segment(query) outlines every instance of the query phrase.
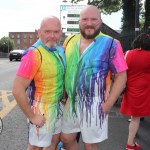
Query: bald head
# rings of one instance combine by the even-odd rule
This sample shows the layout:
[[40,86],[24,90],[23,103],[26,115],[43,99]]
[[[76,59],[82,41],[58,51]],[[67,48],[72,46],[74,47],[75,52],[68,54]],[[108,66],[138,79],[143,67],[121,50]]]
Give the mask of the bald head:
[[40,28],[42,28],[44,26],[46,26],[44,25],[50,22],[52,23],[52,21],[54,25],[55,24],[60,27],[61,30],[61,24],[59,19],[55,16],[49,15],[51,16],[48,16],[42,19],[44,20],[41,21]]
[[96,15],[94,16],[100,19],[101,19],[101,13],[99,9],[95,6],[91,5],[89,5],[85,6],[81,11],[80,13],[80,17],[81,19],[83,15],[87,14],[88,11],[91,15],[93,15],[91,14]]

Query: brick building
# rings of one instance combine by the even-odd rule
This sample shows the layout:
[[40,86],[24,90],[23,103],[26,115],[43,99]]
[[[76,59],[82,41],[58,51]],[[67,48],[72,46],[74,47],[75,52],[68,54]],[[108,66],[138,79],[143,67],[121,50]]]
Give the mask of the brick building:
[[24,49],[24,50],[28,48],[36,42],[38,38],[37,31],[33,32],[9,32],[9,38],[14,41],[15,49]]
[[[34,31],[36,32],[9,32],[9,38],[14,41],[15,49],[23,49],[25,50],[31,46],[37,41],[38,37],[37,30]],[[109,35],[113,37],[113,38],[120,39],[120,33],[117,32],[105,24],[103,23],[102,22],[101,31],[104,33]],[[64,44],[63,43],[66,37],[65,33],[63,33],[60,43],[60,44]]]

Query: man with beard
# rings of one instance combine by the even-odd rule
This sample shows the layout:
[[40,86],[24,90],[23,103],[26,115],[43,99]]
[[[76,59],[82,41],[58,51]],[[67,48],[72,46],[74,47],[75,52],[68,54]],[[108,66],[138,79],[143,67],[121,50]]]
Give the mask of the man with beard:
[[42,20],[40,27],[38,31],[39,40],[32,46],[28,49],[22,59],[14,81],[13,90],[13,94],[18,104],[30,122],[29,125],[29,141],[28,150],[56,150],[59,139],[61,128],[60,122],[61,116],[59,109],[62,104],[60,100],[62,99],[64,88],[65,59],[64,50],[59,44],[62,35],[62,31],[60,22],[58,18],[54,16],[48,16]]
[[[66,65],[67,63],[65,78],[65,84],[66,92],[68,96],[67,102],[65,106],[63,119],[61,139],[65,145],[66,150],[79,150],[78,145],[76,141],[76,136],[78,132],[81,132],[82,137],[86,150],[98,150],[98,143],[106,139],[107,139],[108,121],[108,114],[122,91],[126,82],[126,74],[127,66],[124,60],[124,57],[121,46],[119,41],[107,35],[103,34],[100,30],[101,24],[102,24],[101,15],[97,7],[91,5],[87,5],[80,13],[79,23],[80,33],[67,38],[64,43],[65,52],[66,56]],[[109,77],[108,77],[110,70],[115,76],[114,83],[108,96],[107,91],[109,83]]]

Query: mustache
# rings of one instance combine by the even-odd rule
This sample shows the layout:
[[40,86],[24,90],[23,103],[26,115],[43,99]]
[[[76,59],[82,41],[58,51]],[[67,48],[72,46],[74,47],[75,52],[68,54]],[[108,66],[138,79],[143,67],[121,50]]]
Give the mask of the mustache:
[[92,26],[89,25],[84,28],[86,29],[96,29]]

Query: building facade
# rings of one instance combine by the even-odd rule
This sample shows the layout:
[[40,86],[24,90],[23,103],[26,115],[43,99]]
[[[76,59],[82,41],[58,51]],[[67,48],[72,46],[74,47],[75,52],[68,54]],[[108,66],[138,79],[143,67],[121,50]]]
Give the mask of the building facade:
[[15,49],[21,49],[25,50],[31,46],[37,41],[38,37],[37,31],[33,32],[9,32],[9,37],[12,41],[13,40],[15,47]]
[[[15,49],[21,49],[25,50],[31,46],[38,40],[38,36],[37,31],[33,32],[9,32],[9,37],[12,41],[13,40],[15,47]],[[102,23],[101,30],[102,32],[111,36],[114,38],[118,39],[119,41],[120,37],[120,33],[117,32],[108,26],[106,24]],[[60,41],[61,46],[62,45],[65,39],[68,35],[67,36],[65,32],[64,34],[63,32],[62,37]],[[74,32],[70,32],[70,34],[75,34]]]

